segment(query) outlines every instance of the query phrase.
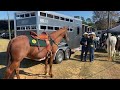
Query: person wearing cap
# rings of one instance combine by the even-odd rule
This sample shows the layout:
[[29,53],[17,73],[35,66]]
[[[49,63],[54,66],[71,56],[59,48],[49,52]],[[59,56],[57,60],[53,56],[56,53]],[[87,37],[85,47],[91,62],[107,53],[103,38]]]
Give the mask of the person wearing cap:
[[88,33],[86,31],[83,35],[82,39],[81,39],[80,43],[82,46],[81,55],[80,59],[81,57],[81,61],[83,61],[83,56],[85,52],[84,61],[86,61],[88,49],[88,43],[87,45],[88,39]]
[[94,53],[96,41],[95,38],[96,36],[94,32],[92,32],[88,35],[90,35],[90,37],[88,41],[88,45],[90,56],[89,57],[91,63],[94,59]]

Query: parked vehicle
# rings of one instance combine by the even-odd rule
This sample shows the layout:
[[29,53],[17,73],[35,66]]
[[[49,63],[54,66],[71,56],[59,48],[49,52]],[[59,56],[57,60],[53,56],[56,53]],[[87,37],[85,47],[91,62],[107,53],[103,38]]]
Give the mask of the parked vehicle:
[[[7,32],[3,33],[0,35],[0,37],[7,39],[9,39],[9,33]],[[11,38],[13,38],[14,37],[14,33],[11,33]]]

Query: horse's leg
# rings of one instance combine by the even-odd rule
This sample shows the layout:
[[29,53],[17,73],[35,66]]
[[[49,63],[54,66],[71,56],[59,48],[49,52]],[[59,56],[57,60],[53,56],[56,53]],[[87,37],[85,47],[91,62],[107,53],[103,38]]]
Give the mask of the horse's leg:
[[112,46],[110,44],[110,53],[109,56],[110,54],[109,58],[110,57],[109,61],[112,61]]
[[20,79],[19,73],[19,69],[20,63],[19,64],[15,70],[15,72],[17,79]]
[[9,79],[12,74],[19,64],[18,62],[12,62],[8,68],[7,68],[4,79]]
[[114,56],[115,59],[113,60],[116,60],[116,56],[117,52],[115,49]]
[[45,61],[45,75],[47,75],[47,70],[48,60],[48,56]]
[[54,53],[52,56],[51,54],[50,60],[49,67],[50,65],[49,74],[51,78],[53,77],[52,70],[52,66],[54,57]]
[[116,60],[116,49],[114,52],[114,60]]
[[111,57],[112,57],[111,61],[113,61],[115,58],[115,54],[116,50],[115,49],[115,45],[113,45],[115,44],[111,45]]
[[107,46],[108,58],[108,62],[110,59],[110,51],[109,48],[110,50],[110,46],[107,41]]

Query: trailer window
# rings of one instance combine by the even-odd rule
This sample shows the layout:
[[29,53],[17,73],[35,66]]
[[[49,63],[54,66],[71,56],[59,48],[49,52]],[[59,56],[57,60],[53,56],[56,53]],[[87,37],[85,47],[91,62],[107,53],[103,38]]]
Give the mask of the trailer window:
[[30,28],[30,26],[26,26],[26,29],[29,30]]
[[16,15],[16,19],[20,19],[21,18],[20,15]]
[[70,31],[72,31],[74,30],[70,28]]
[[20,30],[20,27],[17,27],[17,30]]
[[55,27],[55,30],[59,30],[59,27]]
[[30,14],[32,15],[30,16],[35,16],[35,12],[34,12]]
[[49,26],[48,27],[49,30],[53,30],[53,27]]
[[70,22],[73,22],[72,18],[71,20],[70,18]]
[[46,29],[46,26],[40,26],[40,29]]
[[60,20],[64,20],[64,18],[62,17],[60,17]]
[[77,28],[77,35],[79,35],[79,30],[80,30],[78,26]]
[[31,15],[29,14],[25,14],[25,17],[29,17]]
[[24,18],[24,14],[22,14],[21,13],[20,18]]
[[59,16],[54,16],[55,19],[59,19]]
[[31,29],[36,29],[36,26],[31,26]]
[[69,21],[68,17],[67,19],[66,17],[66,21]]
[[16,15],[16,17],[20,17],[20,15]]
[[42,16],[46,17],[46,13],[40,12],[40,16]]
[[25,30],[25,27],[21,27],[21,30]]
[[47,14],[47,17],[52,18],[53,18],[53,15],[51,14]]

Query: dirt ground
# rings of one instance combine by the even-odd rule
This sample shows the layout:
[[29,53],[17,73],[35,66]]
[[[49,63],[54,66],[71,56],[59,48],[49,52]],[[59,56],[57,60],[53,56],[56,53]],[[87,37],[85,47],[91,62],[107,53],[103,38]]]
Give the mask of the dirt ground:
[[[88,62],[81,62],[79,58],[80,56],[80,51],[76,51],[71,57],[70,60],[65,60],[61,62],[63,63],[57,64],[53,64],[53,71],[54,77],[52,79],[120,79],[120,59],[119,55],[114,62],[111,62],[107,60],[107,53],[105,52],[95,52],[95,60],[93,62],[89,62],[89,60],[86,61]],[[46,76],[42,74],[44,74],[44,61],[37,61],[24,59],[21,63],[20,70],[20,75],[21,79],[51,79],[49,76],[50,75]],[[6,49],[7,43],[5,43],[5,45],[3,45],[3,43],[0,42],[0,79],[2,79],[3,78],[6,67],[6,61],[7,63],[6,56]],[[48,68],[49,70],[49,65]],[[5,41],[7,42],[9,41]]]

